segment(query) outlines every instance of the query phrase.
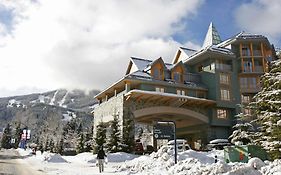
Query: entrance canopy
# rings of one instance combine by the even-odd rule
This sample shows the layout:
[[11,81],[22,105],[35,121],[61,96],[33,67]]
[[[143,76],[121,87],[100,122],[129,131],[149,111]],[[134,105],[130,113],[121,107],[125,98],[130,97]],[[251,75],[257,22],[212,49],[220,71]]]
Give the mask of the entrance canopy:
[[[190,106],[198,107],[199,106],[203,108],[209,107],[215,104],[215,102],[211,100],[204,99],[193,97],[181,95],[165,93],[137,90],[133,90],[125,94],[126,100],[133,100],[138,101],[142,100],[145,103],[153,103],[152,107],[149,107],[133,111],[135,119],[138,122],[145,123],[149,124],[155,121],[159,121],[172,120],[176,122],[177,128],[185,127],[200,124],[205,124],[209,122],[209,118],[201,113],[191,110]],[[188,106],[190,108],[184,108]]]

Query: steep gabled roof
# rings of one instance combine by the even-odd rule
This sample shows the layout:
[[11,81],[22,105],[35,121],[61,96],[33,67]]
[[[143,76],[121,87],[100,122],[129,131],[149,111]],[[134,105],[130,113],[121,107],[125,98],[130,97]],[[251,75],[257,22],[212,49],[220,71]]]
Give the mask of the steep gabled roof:
[[178,51],[177,51],[175,56],[172,62],[172,64],[175,64],[187,58],[197,52],[196,51],[196,50],[188,48],[183,47],[179,47]]
[[210,24],[206,35],[205,38],[202,48],[205,48],[209,46],[216,45],[222,42],[222,41],[218,33],[218,32],[212,22]]
[[[140,70],[142,71],[143,70],[153,61],[150,60],[141,58],[131,57],[130,60],[126,73],[126,75],[133,71],[133,72],[137,70]],[[130,70],[134,68],[137,69],[135,70]]]

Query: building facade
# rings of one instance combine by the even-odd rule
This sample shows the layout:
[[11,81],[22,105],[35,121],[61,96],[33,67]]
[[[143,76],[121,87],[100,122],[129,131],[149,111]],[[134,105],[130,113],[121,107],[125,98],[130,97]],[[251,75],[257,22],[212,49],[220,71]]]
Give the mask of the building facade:
[[[275,58],[275,51],[265,36],[249,34],[242,32],[224,41],[222,41],[216,29],[211,22],[202,47],[199,51],[183,47],[178,48],[172,63],[165,63],[161,57],[155,60],[131,57],[129,63],[125,76],[100,93],[95,97],[99,102],[94,111],[94,133],[97,124],[100,122],[110,122],[116,114],[118,117],[121,126],[126,118],[134,119],[135,127],[135,137],[140,139],[146,144],[152,144],[156,147],[157,143],[153,137],[153,125],[158,121],[175,121],[177,130],[177,138],[186,138],[193,148],[197,143],[204,145],[211,140],[219,138],[228,138],[232,131],[232,127],[235,123],[235,117],[240,111],[239,104],[246,104],[250,102],[255,94],[261,89],[259,81],[261,75],[268,70],[268,63]],[[250,113],[250,110],[243,109],[243,113]]]

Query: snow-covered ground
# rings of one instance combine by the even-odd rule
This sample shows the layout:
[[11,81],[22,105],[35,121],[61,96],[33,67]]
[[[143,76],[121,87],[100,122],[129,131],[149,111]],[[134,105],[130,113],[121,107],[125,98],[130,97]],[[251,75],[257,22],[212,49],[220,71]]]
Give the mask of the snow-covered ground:
[[[182,175],[186,174],[199,175],[215,175],[219,174],[228,175],[258,175],[262,174],[269,175],[281,175],[281,160],[277,160],[273,162],[266,161],[264,162],[257,158],[253,158],[249,160],[249,163],[224,163],[223,158],[223,151],[198,152],[191,150],[179,153],[178,158],[178,162],[175,166],[172,152],[168,152],[164,147],[157,152],[150,155],[137,156],[132,154],[122,153],[114,153],[108,154],[108,162],[105,166],[105,171],[101,174],[110,175],[126,175],[130,174],[147,175],[147,174],[154,175]],[[30,150],[25,151],[21,149],[18,149],[19,153],[25,157],[25,162],[30,165],[33,169],[41,171],[51,175],[57,174],[70,175],[91,175],[100,174],[96,165],[96,156],[91,153],[82,153],[75,156],[59,156],[61,155],[46,152],[41,155],[41,153],[37,152],[36,156],[30,154]],[[218,158],[218,162],[215,164],[215,154]]]

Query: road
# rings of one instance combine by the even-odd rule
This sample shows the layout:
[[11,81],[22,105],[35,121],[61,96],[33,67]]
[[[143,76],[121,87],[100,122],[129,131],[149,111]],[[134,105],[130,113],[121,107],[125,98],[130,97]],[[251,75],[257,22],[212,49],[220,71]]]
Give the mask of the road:
[[37,171],[29,167],[30,165],[24,163],[24,157],[20,156],[15,150],[9,150],[1,149],[0,152],[0,175],[43,175],[43,172]]

